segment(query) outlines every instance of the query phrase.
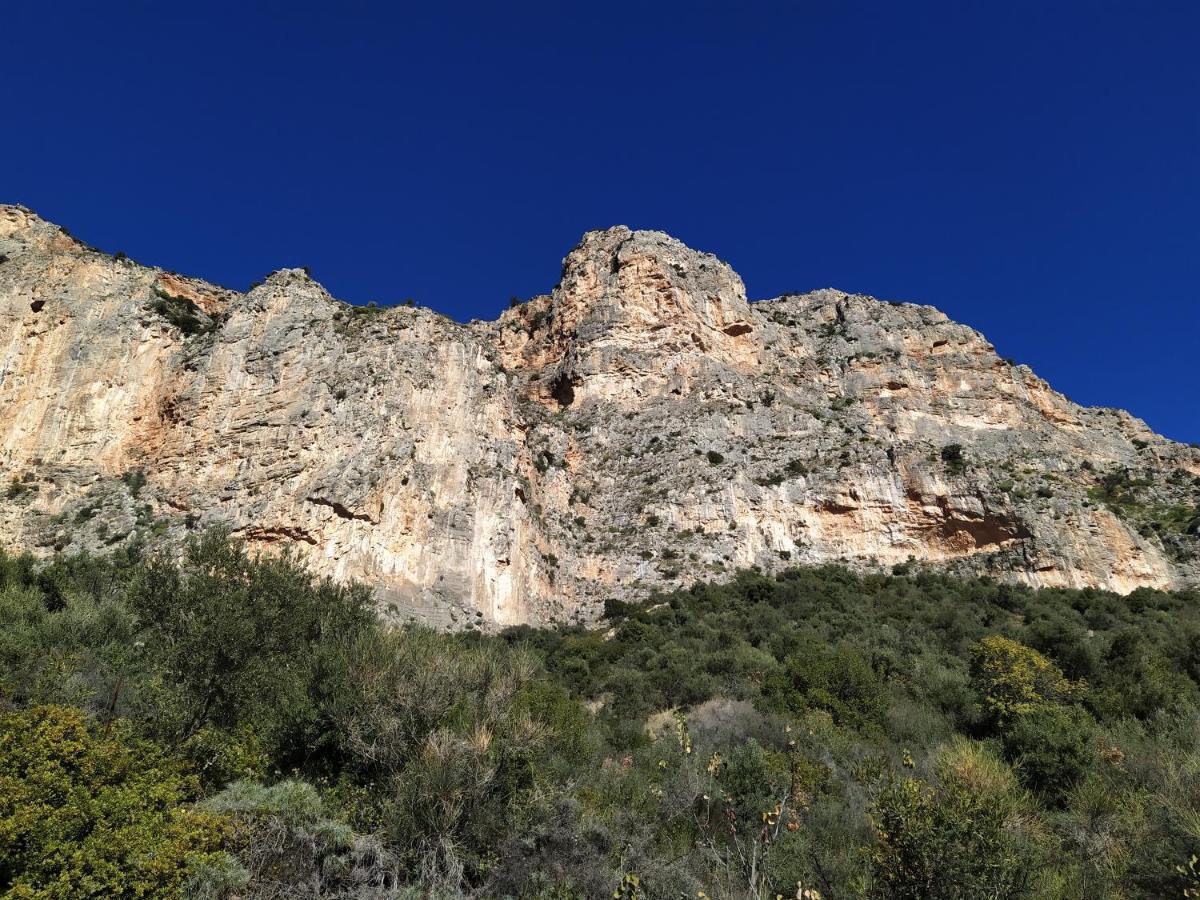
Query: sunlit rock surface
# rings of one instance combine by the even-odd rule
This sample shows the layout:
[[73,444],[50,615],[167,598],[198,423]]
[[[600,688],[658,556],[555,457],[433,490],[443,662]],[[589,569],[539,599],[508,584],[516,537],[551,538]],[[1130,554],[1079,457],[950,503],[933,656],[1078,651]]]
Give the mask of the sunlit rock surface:
[[341,304],[301,270],[281,270],[245,294],[95,252],[22,207],[0,207],[0,539],[12,550],[103,549],[135,538],[176,543],[194,529],[223,522],[256,547],[291,551],[317,571],[374,585],[384,616],[458,626],[594,619],[605,597],[635,597],[753,565],[767,569],[837,560],[872,568],[919,561],[1041,586],[1180,587],[1200,582],[1200,450],[1164,440],[1126,412],[1077,407],[1025,368],[1000,359],[983,336],[930,308],[825,290],[751,304],[731,267],[657,232],[590,231],[566,259],[558,287],[489,321],[462,325],[422,308],[363,309]]

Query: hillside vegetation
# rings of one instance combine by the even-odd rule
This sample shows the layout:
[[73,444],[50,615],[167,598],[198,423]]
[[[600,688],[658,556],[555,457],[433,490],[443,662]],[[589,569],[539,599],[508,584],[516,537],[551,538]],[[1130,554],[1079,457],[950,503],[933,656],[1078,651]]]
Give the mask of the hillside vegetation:
[[1035,590],[914,571],[864,576],[839,568],[795,569],[770,577],[753,571],[634,604],[611,602],[600,630],[519,628],[491,636],[380,627],[367,588],[316,579],[286,560],[253,558],[219,530],[196,537],[181,562],[132,546],[108,557],[0,558],[0,898],[142,897],[271,898],[513,897],[1143,898],[1200,897],[1200,600],[1195,593]]

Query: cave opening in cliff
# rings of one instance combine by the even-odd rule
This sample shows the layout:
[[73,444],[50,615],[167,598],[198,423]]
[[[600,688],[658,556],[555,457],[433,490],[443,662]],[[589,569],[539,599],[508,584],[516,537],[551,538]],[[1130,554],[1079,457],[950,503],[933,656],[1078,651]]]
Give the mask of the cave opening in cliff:
[[567,408],[573,404],[575,395],[573,382],[570,376],[564,373],[556,378],[551,384],[550,389],[551,397],[558,403],[561,408]]

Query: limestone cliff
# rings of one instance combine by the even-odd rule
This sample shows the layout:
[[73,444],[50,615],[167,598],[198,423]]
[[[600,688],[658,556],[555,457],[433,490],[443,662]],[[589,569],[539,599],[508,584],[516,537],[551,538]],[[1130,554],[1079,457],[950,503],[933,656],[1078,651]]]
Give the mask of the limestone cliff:
[[282,270],[244,294],[99,253],[21,207],[0,206],[0,539],[12,549],[101,549],[136,537],[175,542],[193,529],[223,522],[257,547],[291,549],[314,570],[375,585],[384,615],[456,624],[592,619],[604,597],[634,596],[755,564],[766,569],[839,559],[870,567],[926,562],[1038,585],[1096,586],[1119,591],[1200,583],[1200,450],[1164,440],[1125,412],[1077,407],[1025,368],[1000,359],[985,338],[933,309],[826,290],[752,303],[729,266],[659,233],[616,228],[587,234],[565,260],[560,285],[488,322],[456,323],[423,308],[356,308],[334,300],[301,270]]

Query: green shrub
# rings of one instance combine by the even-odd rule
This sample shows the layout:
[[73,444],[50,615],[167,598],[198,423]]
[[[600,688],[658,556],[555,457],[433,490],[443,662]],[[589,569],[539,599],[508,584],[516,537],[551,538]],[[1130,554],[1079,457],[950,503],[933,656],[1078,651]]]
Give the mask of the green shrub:
[[842,645],[830,649],[812,643],[786,658],[781,669],[767,676],[763,684],[763,694],[775,707],[798,715],[811,707],[829,712],[837,723],[858,727],[881,725],[889,701],[885,687],[868,662],[855,649]]
[[1003,744],[1006,757],[1012,762],[1023,782],[1033,789],[1058,802],[1068,794],[1076,782],[1093,768],[1095,760],[1093,745],[1095,728],[1093,720],[1086,712],[1076,707],[1046,705],[1021,711],[1013,717],[1003,735]]
[[56,706],[39,706],[0,717],[0,887],[12,898],[127,897],[176,897],[200,863],[216,864],[229,831],[223,820],[189,806],[199,790],[195,778],[151,743],[134,739],[121,723],[108,727],[91,726],[80,711]]
[[14,477],[10,483],[6,491],[6,498],[10,500],[16,499],[27,493],[32,493],[37,491],[37,485]]
[[405,865],[424,869],[441,891],[456,892],[464,882],[478,879],[508,825],[529,811],[543,781],[561,767],[573,767],[591,751],[588,716],[563,689],[539,682],[540,666],[531,655],[491,643],[470,643],[416,628],[357,646],[353,662],[361,689],[338,714],[339,726],[353,760],[367,779],[385,786],[380,807],[389,840]]
[[154,300],[150,302],[150,309],[163,318],[174,327],[178,329],[186,336],[201,334],[212,328],[214,323],[188,298],[172,295],[156,287]]
[[1074,695],[1076,689],[1065,677],[1059,668],[1039,652],[1001,635],[990,635],[970,647],[972,682],[989,715],[1002,726],[1016,716],[1046,705],[1066,701]]
[[192,878],[191,895],[216,898],[232,894],[240,898],[308,898],[351,897],[368,885],[380,894],[395,889],[399,877],[395,861],[388,849],[372,837],[359,835],[346,823],[329,815],[326,804],[315,787],[303,781],[286,780],[270,786],[238,780],[203,803],[203,808],[230,821],[234,828],[230,845],[240,862],[239,871],[200,871]]
[[955,443],[942,446],[940,453],[940,457],[945,464],[948,471],[954,474],[958,474],[964,471],[966,466],[966,460],[962,445]]
[[[303,760],[309,765],[337,752],[328,709],[348,683],[343,647],[375,629],[368,590],[316,579],[285,558],[249,557],[244,548],[218,529],[191,540],[181,565],[161,554],[149,557],[128,589],[127,602],[141,626],[141,639],[155,662],[155,675],[142,681],[140,702],[156,733],[167,741],[197,750],[210,746],[219,754],[228,753],[228,740],[197,740],[205,729],[222,732],[235,742],[245,742],[248,728],[278,767],[288,768]],[[213,759],[199,758],[204,769]]]
[[[1200,602],[1195,592],[1037,590],[902,566],[895,575],[854,573],[835,566],[737,574],[726,581],[609,604],[600,627],[514,628],[499,636],[380,628],[367,591],[314,579],[288,560],[255,558],[218,531],[198,535],[181,559],[144,553],[135,542],[107,556],[61,555],[50,561],[0,555],[0,706],[75,703],[111,726],[91,737],[140,746],[149,738],[202,767],[203,783],[233,827],[231,857],[203,852],[178,875],[193,897],[349,897],[374,889],[381,895],[556,897],[610,896],[634,872],[645,896],[793,896],[798,882],[827,896],[1181,896],[1200,812]],[[124,866],[118,847],[96,845],[97,867]],[[982,737],[1012,762],[1012,770],[963,736]],[[193,814],[194,779],[171,808]]]
[[126,485],[131,497],[136,498],[138,497],[147,480],[144,471],[137,469],[127,471],[121,475],[122,482]]
[[1042,862],[1037,849],[1037,823],[1010,770],[978,745],[959,740],[942,751],[936,764],[936,780],[932,785],[910,777],[892,782],[880,792],[871,810],[877,842],[872,854],[874,873],[872,896],[889,900],[989,900],[1024,896]]

